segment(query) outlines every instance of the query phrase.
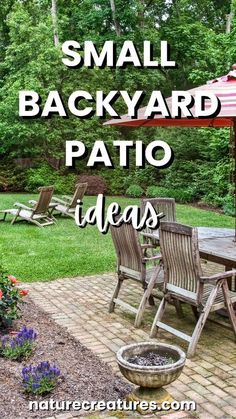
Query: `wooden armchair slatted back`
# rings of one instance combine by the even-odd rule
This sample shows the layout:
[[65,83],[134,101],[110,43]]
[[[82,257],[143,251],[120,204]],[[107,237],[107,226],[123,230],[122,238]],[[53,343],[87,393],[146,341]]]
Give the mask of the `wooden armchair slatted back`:
[[[176,220],[176,209],[175,200],[172,198],[152,198],[148,199],[143,199],[141,202],[141,210],[143,214],[147,202],[151,203],[154,208],[158,214],[163,212],[164,216],[164,217],[160,219],[161,223],[166,221],[171,222],[175,222]],[[150,229],[146,228],[146,233],[155,233],[155,230]]]
[[75,208],[78,200],[82,200],[87,189],[88,184],[86,182],[84,183],[80,183],[76,184],[76,187],[75,192],[71,200],[71,203],[69,205],[70,208]]
[[[160,265],[152,265],[158,260],[160,260],[160,256],[156,255],[152,257],[148,257],[145,253],[145,250],[149,247],[146,245],[142,245],[139,239],[140,235],[130,223],[124,223],[119,226],[115,226],[111,225],[111,233],[117,256],[117,282],[109,306],[109,313],[113,312],[117,304],[130,312],[135,314],[135,327],[139,327],[141,323],[144,311],[149,301],[149,303],[154,305],[152,290],[157,287],[162,290],[163,284],[163,272]],[[142,287],[144,292],[140,302],[138,308],[134,305],[127,302],[123,298],[118,298],[122,285],[126,283],[127,280],[135,281],[135,283]],[[148,262],[153,266],[147,267]],[[118,225],[118,216],[115,219]]]
[[39,196],[39,198],[33,210],[34,212],[34,214],[46,214],[48,211],[49,205],[53,196],[54,188],[53,186],[48,186],[46,187],[41,187],[38,189],[40,193]]
[[163,258],[165,287],[171,291],[181,294],[187,298],[197,300],[199,299],[200,285],[199,279],[202,274],[198,245],[198,240],[197,229],[177,223],[173,223],[162,222],[160,226],[160,241],[161,253]]
[[138,234],[131,224],[125,223],[118,227],[111,226],[111,232],[114,245],[116,250],[118,262],[118,271],[122,271],[129,270],[141,273],[143,269],[142,256],[143,258],[141,245],[139,241]]

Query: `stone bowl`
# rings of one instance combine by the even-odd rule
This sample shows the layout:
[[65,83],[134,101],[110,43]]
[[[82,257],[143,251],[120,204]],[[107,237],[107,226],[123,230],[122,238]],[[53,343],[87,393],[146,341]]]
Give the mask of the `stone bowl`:
[[[117,361],[121,372],[127,380],[143,388],[161,388],[161,387],[169,384],[178,378],[182,371],[186,360],[186,355],[181,349],[176,346],[163,343],[142,342],[128,345],[121,348],[117,353]],[[142,356],[149,352],[153,352],[159,355],[166,356],[172,358],[175,362],[160,366],[140,366],[126,361],[131,357],[139,355]]]

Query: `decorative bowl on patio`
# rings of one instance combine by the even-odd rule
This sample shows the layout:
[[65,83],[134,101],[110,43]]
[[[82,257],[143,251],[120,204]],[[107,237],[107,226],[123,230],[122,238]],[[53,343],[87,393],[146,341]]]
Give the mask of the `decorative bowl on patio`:
[[[159,404],[166,400],[171,401],[173,400],[170,394],[165,390],[162,387],[167,385],[174,381],[180,376],[186,360],[186,355],[181,349],[176,346],[163,343],[141,342],[122,347],[117,353],[117,361],[121,372],[127,380],[139,386],[139,387],[134,390],[132,394],[127,397],[131,400],[138,400],[155,401]],[[144,365],[140,365],[139,360],[150,359],[150,354],[154,362],[147,365],[149,363],[144,361]],[[160,361],[155,366],[155,358]]]

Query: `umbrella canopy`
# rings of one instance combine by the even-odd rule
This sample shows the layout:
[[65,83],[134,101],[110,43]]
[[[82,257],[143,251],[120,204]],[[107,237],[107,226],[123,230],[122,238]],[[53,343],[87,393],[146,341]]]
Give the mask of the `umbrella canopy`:
[[[236,120],[236,64],[233,65],[233,70],[226,75],[208,82],[208,83],[202,86],[187,91],[194,97],[197,91],[204,91],[213,93],[219,98],[221,105],[221,109],[218,115],[213,118],[191,118],[183,117],[178,119],[174,118],[166,118],[159,114],[155,115],[154,118],[149,119],[145,114],[146,107],[139,109],[137,119],[133,119],[127,115],[122,116],[120,119],[113,119],[107,122],[103,125],[131,126],[129,127],[152,126],[171,126],[194,127],[229,127],[233,125]],[[171,108],[172,97],[166,99],[167,106],[170,110]],[[194,115],[194,106],[191,109]]]

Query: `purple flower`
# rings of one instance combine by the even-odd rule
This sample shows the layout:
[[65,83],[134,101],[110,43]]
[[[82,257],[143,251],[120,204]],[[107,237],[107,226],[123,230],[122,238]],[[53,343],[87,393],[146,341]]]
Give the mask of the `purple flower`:
[[22,369],[22,373],[23,385],[27,392],[31,392],[37,394],[42,394],[52,390],[55,386],[57,384],[57,380],[61,373],[59,369],[56,365],[51,366],[48,361],[43,361],[36,366],[32,367],[31,365]]
[[9,341],[9,337],[7,336],[5,336],[1,338],[0,342],[1,344],[0,343],[0,348],[4,349],[7,345]]
[[40,384],[34,382],[33,384],[32,382],[32,387],[34,390],[39,388],[40,386]]
[[0,343],[0,348],[2,355],[7,357],[11,359],[19,359],[22,357],[27,356],[32,352],[34,340],[37,338],[37,333],[32,329],[28,329],[25,325],[17,334],[17,335],[13,337],[9,337],[9,336],[1,338]]
[[21,330],[16,336],[11,339],[8,336],[6,337],[1,338],[1,347],[4,348],[9,345],[12,347],[10,348],[15,348],[15,346],[22,346],[27,342],[33,342],[37,337],[37,333],[32,329],[27,329],[25,325]]

